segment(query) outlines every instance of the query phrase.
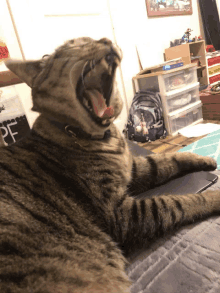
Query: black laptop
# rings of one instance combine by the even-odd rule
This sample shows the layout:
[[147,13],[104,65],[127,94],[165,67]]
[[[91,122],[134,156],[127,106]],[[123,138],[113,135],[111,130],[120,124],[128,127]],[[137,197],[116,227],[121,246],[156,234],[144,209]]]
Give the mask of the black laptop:
[[[183,195],[186,194],[191,193],[193,194],[202,192],[213,184],[218,181],[218,176],[209,172],[200,171],[202,172],[197,172],[191,173],[175,179],[173,179],[165,184],[140,194],[135,197],[137,198],[150,197],[154,195],[173,194]],[[127,141],[130,149],[134,156],[139,156],[141,155],[146,156],[154,153],[139,146],[135,142]]]

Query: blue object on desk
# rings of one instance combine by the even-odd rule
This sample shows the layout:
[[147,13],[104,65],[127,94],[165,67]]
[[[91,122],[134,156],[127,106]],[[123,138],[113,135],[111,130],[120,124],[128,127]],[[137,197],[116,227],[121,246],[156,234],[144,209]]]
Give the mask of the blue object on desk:
[[177,68],[183,66],[183,62],[180,62],[175,64],[169,65],[165,65],[163,66],[163,70],[169,70]]

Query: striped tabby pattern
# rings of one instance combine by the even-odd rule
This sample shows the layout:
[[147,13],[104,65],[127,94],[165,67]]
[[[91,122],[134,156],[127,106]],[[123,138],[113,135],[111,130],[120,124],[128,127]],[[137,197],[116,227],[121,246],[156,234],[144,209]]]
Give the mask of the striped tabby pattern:
[[152,239],[178,227],[220,212],[220,193],[208,191],[202,194],[179,196],[162,196],[149,199],[134,199],[133,195],[161,184],[178,175],[193,171],[216,170],[216,163],[213,159],[190,153],[178,153],[162,155],[153,155],[146,157],[133,157],[128,148],[126,142],[112,122],[121,112],[122,102],[114,86],[115,71],[122,58],[119,48],[107,39],[95,40],[88,38],[80,38],[66,42],[52,54],[37,61],[7,61],[6,66],[32,88],[33,110],[41,113],[28,136],[11,146],[0,148],[0,293],[96,293],[100,292],[113,293],[129,292],[130,282],[124,271],[127,262],[125,257],[138,248],[148,244]]

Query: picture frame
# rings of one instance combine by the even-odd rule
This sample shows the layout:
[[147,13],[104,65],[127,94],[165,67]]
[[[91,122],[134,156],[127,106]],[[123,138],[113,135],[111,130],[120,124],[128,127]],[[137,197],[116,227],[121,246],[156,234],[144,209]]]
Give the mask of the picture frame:
[[183,15],[187,15],[192,14],[192,0],[145,0],[146,2],[147,11],[148,17],[155,17],[166,16]]

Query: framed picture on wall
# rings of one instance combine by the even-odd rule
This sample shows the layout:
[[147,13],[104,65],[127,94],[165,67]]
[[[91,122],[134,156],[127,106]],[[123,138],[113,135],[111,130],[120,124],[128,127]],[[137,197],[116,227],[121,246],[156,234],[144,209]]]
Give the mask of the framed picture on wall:
[[148,17],[168,16],[177,15],[181,15],[192,14],[192,0],[145,0],[146,2]]

